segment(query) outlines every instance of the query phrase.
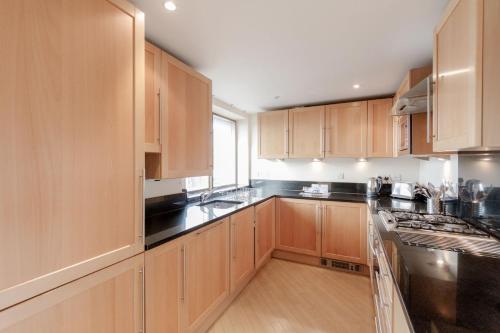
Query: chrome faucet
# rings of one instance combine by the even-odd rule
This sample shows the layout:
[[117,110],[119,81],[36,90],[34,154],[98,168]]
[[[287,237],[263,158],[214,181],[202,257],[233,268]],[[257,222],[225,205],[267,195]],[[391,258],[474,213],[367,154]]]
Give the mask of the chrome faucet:
[[212,190],[209,190],[204,192],[200,194],[200,199],[201,203],[205,203],[213,194],[214,192],[213,188]]

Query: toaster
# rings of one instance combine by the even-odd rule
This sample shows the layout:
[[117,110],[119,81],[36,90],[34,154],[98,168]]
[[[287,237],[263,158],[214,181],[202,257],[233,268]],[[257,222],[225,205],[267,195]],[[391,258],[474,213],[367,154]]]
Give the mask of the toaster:
[[413,200],[415,196],[415,189],[416,183],[397,182],[393,184],[392,189],[391,197],[399,198],[404,199]]

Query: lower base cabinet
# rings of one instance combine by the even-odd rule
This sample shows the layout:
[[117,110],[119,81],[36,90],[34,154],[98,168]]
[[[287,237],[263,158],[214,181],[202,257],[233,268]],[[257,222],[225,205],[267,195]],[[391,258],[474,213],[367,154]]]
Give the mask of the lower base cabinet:
[[210,316],[229,296],[229,217],[207,226],[178,239],[157,247],[146,252],[146,333],[185,332],[199,332]]
[[367,223],[366,204],[344,202],[322,201],[322,236],[321,241],[322,245],[321,257],[367,265]]
[[0,312],[0,333],[68,333],[135,333],[143,330],[143,281],[144,255],[141,254],[84,277]]
[[254,240],[254,207],[252,206],[232,215],[230,218],[231,242],[231,262],[230,267],[231,273],[230,288],[232,293],[239,291],[246,283],[254,271],[255,267],[254,258],[255,241]]
[[185,295],[183,275],[185,264],[185,245],[180,241],[176,240],[155,248],[146,252],[145,256],[146,314],[146,332],[152,333],[159,332],[181,332],[181,308]]
[[184,290],[185,297],[184,302],[183,315],[185,319],[185,332],[195,332],[217,306],[222,303],[229,294],[229,222],[227,218],[223,220],[215,223],[188,235],[185,242],[185,275],[183,279],[185,281]]
[[269,258],[275,247],[275,197],[255,206],[255,267],[258,269],[263,266],[268,258]]
[[320,201],[313,200],[281,198],[277,200],[276,217],[276,249],[319,257],[321,253],[321,217],[320,213],[321,205]]

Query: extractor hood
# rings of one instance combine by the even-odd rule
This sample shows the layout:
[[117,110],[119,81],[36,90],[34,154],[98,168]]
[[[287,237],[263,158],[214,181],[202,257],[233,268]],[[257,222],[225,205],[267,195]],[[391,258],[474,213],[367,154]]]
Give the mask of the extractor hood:
[[419,113],[430,113],[433,107],[432,98],[432,75],[430,75],[418,83],[398,98],[393,107],[393,114],[398,116],[403,115]]

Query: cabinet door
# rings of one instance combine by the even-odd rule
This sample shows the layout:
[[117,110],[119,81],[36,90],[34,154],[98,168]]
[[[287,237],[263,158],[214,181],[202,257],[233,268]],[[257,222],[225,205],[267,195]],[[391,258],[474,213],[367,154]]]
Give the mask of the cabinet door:
[[483,1],[473,1],[461,0],[452,2],[452,7],[436,30],[435,41],[435,71],[436,83],[434,91],[435,95],[434,126],[434,151],[452,151],[465,148],[481,146],[482,98],[482,33]]
[[132,333],[143,331],[143,278],[143,264],[144,256],[141,254],[89,275],[55,289],[0,312],[0,333],[64,333],[68,332],[77,333]]
[[368,102],[368,124],[367,128],[368,138],[368,157],[393,157],[393,130],[392,107],[392,98],[387,99],[369,100]]
[[411,115],[405,115],[398,117],[397,144],[397,156],[401,156],[410,154],[410,127]]
[[195,331],[219,304],[224,301],[229,294],[229,223],[228,219],[224,219],[191,234],[186,239],[186,260],[185,295],[186,295],[183,312],[184,318],[185,331],[190,332]]
[[148,333],[181,332],[181,302],[184,301],[185,287],[184,273],[185,257],[184,246],[181,239],[170,242],[150,250],[145,253],[145,262],[146,302],[146,330]]
[[275,246],[275,199],[273,198],[255,206],[255,263],[256,269],[260,268],[271,254]]
[[282,110],[280,111],[274,111],[258,113],[257,120],[258,118],[258,152],[259,158],[288,158],[288,110]]
[[322,246],[321,255],[322,257],[335,259],[362,264],[367,264],[367,216],[365,204],[334,202],[327,202],[323,202],[322,231]]
[[316,256],[319,256],[321,252],[321,227],[319,210],[321,205],[319,201],[311,200],[285,199],[277,199],[276,241],[276,248],[288,251]]
[[143,15],[136,15],[134,7],[125,1],[81,0],[12,1],[0,1],[0,10],[4,27],[0,32],[2,43],[2,79],[0,83],[0,153],[2,157],[0,183],[0,310],[136,254],[143,250],[142,234],[142,171],[144,167],[144,44]]
[[160,151],[160,105],[161,93],[160,89],[161,75],[161,50],[157,47],[150,43],[146,42],[145,45],[145,151],[159,153]]
[[161,128],[166,132],[162,136],[162,178],[175,178],[211,175],[212,171],[212,84],[210,80],[164,52],[162,52],[162,81],[166,88],[161,90],[167,93],[162,99],[162,107]]
[[[432,140],[429,142],[427,142],[427,113],[420,113],[411,115],[411,155],[433,155],[433,147]],[[432,128],[430,128],[429,138],[432,138]]]
[[325,106],[316,106],[314,107],[306,107],[289,110],[289,158],[320,158],[324,157],[324,130]]
[[230,217],[231,239],[231,292],[239,290],[247,280],[254,270],[254,216],[254,207],[250,207],[233,215]]
[[353,157],[357,158],[366,156],[367,152],[367,101],[336,104],[326,106],[326,127],[325,131],[326,135],[325,156],[330,157]]

